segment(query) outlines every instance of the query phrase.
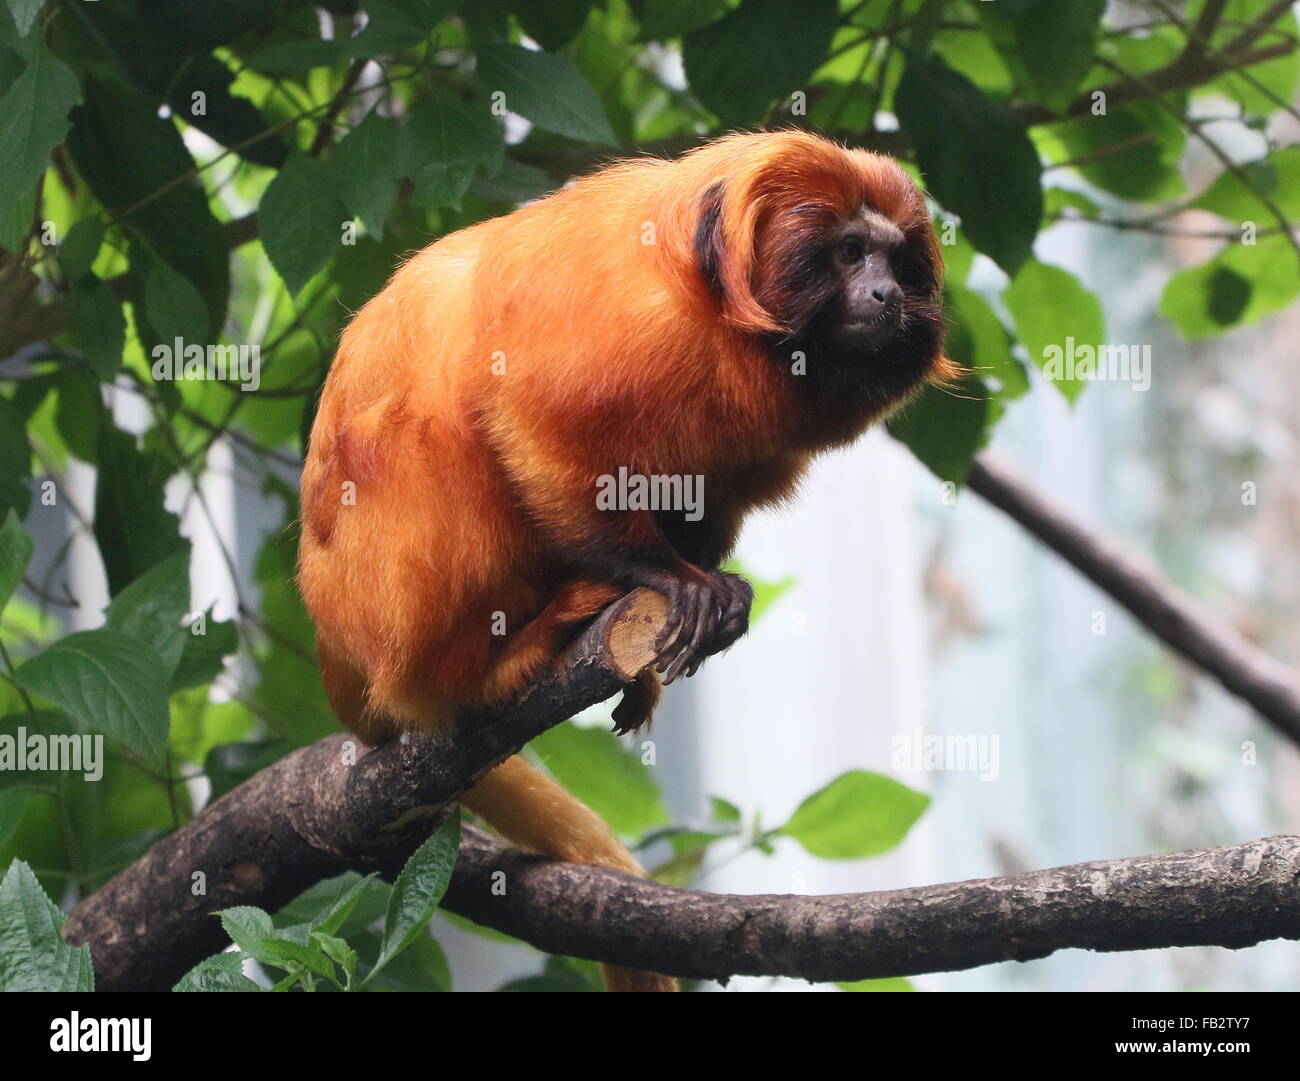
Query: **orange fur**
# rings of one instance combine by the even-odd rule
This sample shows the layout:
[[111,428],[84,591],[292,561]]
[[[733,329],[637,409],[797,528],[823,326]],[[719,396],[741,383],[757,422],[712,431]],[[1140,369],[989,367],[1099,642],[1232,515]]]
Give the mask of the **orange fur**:
[[[918,304],[934,304],[938,288],[938,251],[923,198],[893,161],[796,132],[728,136],[674,162],[645,159],[616,164],[525,208],[445,237],[412,257],[345,330],[322,397],[302,480],[301,589],[317,625],[322,674],[333,706],[343,723],[373,744],[406,729],[445,728],[464,708],[509,701],[538,679],[576,628],[626,588],[598,568],[638,552],[659,552],[682,576],[704,576],[731,549],[745,512],[789,496],[814,452],[852,439],[902,395],[882,392],[855,405],[797,403],[786,364],[772,362],[785,305],[798,302],[798,289],[782,282],[783,243],[814,217],[852,213],[865,202],[894,222],[935,271]],[[587,808],[513,759],[465,798],[507,836],[559,858],[641,872]],[[598,511],[594,479],[623,467],[640,474],[702,475],[707,479],[708,557],[676,552],[652,513]],[[702,274],[698,249],[702,197],[717,192],[717,284]],[[928,374],[948,371],[936,344]]]

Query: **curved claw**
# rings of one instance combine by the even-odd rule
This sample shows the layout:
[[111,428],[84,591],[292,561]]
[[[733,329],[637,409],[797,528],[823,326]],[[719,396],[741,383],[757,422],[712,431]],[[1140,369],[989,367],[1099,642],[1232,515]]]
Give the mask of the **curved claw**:
[[669,620],[658,645],[656,669],[663,674],[664,685],[694,674],[706,658],[727,648],[746,632],[753,595],[752,586],[738,575],[717,571],[692,574],[656,570],[641,575],[637,584],[646,585],[662,593],[669,602]]

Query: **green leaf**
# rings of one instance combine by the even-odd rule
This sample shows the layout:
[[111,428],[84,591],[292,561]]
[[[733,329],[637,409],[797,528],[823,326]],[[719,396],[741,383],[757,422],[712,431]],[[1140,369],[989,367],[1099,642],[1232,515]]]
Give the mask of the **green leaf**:
[[175,992],[259,992],[264,990],[242,973],[242,966],[244,958],[242,953],[225,952],[213,956],[201,962],[193,968],[171,989]]
[[1034,95],[1056,112],[1062,112],[1073,98],[1075,89],[1093,62],[1100,21],[1105,9],[1105,0],[1070,0],[1069,4],[1054,0],[1029,0],[1017,5],[980,3],[976,5],[981,22],[1019,82]]
[[0,847],[7,846],[22,824],[29,804],[29,793],[18,788],[13,788],[6,790],[0,790]]
[[[169,108],[189,126],[202,132],[224,147],[234,150],[246,161],[269,168],[281,168],[287,157],[289,147],[278,132],[266,133],[272,125],[247,98],[231,93],[236,74],[217,56],[199,54],[186,57],[182,77],[154,83],[158,90],[165,93]],[[202,109],[195,109],[198,101],[202,101]]]
[[51,55],[42,43],[37,45],[25,69],[0,99],[0,206],[7,207],[23,198],[45,171],[51,150],[62,142],[69,128],[68,113],[80,96],[80,89],[76,78],[66,65]]
[[23,860],[14,859],[0,885],[0,992],[23,992],[94,991],[94,982],[89,945],[73,947],[64,942],[59,932],[65,919],[56,906],[47,898],[31,868]]
[[[51,748],[53,737],[76,736],[83,734],[81,726],[77,725],[66,715],[58,710],[37,708],[34,712],[23,710],[0,717],[0,731],[6,732],[16,739],[16,729],[24,728],[30,749],[32,737],[39,737]],[[26,770],[8,769],[0,770],[0,791],[13,790],[26,794],[33,791],[56,792],[62,776],[67,772],[57,768],[64,763],[59,755],[46,754],[38,766],[29,757]],[[90,764],[83,755],[83,775],[89,771]]]
[[754,598],[750,614],[750,624],[756,623],[777,599],[796,583],[796,578],[791,575],[778,580],[764,580],[748,576],[754,589]]
[[65,280],[75,282],[90,272],[104,240],[106,229],[105,223],[99,217],[81,218],[71,226],[59,247],[59,262]]
[[153,260],[149,266],[145,282],[145,303],[149,321],[154,331],[163,342],[170,344],[178,337],[188,345],[208,343],[211,329],[207,307],[200,292],[188,279],[161,260]]
[[604,987],[599,968],[595,963],[578,959],[560,956],[547,957],[543,974],[511,981],[498,989],[503,992],[602,992]]
[[377,960],[366,980],[371,978],[421,934],[437,907],[449,882],[457,858],[460,829],[459,812],[453,812],[446,822],[420,846],[408,860],[393,886],[385,919],[381,949]]
[[119,592],[106,609],[106,625],[153,649],[163,663],[165,679],[170,679],[185,649],[187,634],[180,624],[188,610],[190,591],[189,572],[190,554],[187,546],[155,565]]
[[115,595],[150,568],[188,544],[181,538],[179,520],[163,505],[164,491],[172,467],[159,455],[139,450],[134,435],[106,425],[100,432],[96,452],[99,470],[95,478],[95,536],[108,578],[108,593]]
[[604,729],[563,723],[536,737],[531,745],[547,768],[564,786],[601,816],[616,833],[635,836],[648,828],[669,822],[660,789],[651,769],[642,763],[639,750],[626,748],[618,738]]
[[312,930],[321,932],[327,935],[336,935],[370,886],[371,881],[375,878],[375,874],[370,874],[354,882],[343,885],[329,907],[317,918],[311,921]]
[[683,829],[658,832],[647,839],[647,843],[652,840],[667,840],[672,846],[674,854],[671,858],[653,867],[649,876],[663,884],[683,888],[689,886],[697,875],[711,845],[719,840],[734,836],[734,832],[720,833]]
[[[371,989],[429,993],[445,993],[452,990],[452,976],[446,956],[438,942],[430,934],[418,935],[411,944],[387,964],[370,984],[370,973],[365,977]],[[368,956],[377,956],[379,936],[367,933],[360,938]]]
[[1100,216],[1100,208],[1094,200],[1080,191],[1058,187],[1051,187],[1044,192],[1044,223],[1052,222],[1059,218],[1068,217],[1062,213],[1067,207],[1080,212],[1081,217],[1095,218]]
[[1251,283],[1249,301],[1241,311],[1239,323],[1253,323],[1292,304],[1300,293],[1300,259],[1294,246],[1284,236],[1275,235],[1261,238],[1256,244],[1234,243],[1228,245],[1217,259],[1226,270],[1239,276]]
[[[992,412],[988,390],[978,376],[967,374],[951,386],[927,385],[921,394],[888,421],[888,431],[910,448],[919,460],[941,479],[959,485],[964,483],[975,455],[984,445]],[[949,341],[948,346],[960,364],[965,362]]]
[[1028,374],[1024,364],[1013,355],[1013,339],[989,304],[978,294],[961,286],[949,286],[946,291],[946,307],[952,319],[947,336],[947,344],[951,354],[960,357],[961,364],[969,370],[979,373],[986,384],[992,381],[999,398],[1005,401],[1020,397],[1029,390]]
[[382,233],[384,224],[398,197],[401,175],[398,171],[398,147],[401,129],[397,122],[372,110],[338,145],[326,163],[339,195],[348,208],[361,219],[372,233]]
[[527,0],[515,6],[515,14],[525,34],[540,44],[542,48],[552,52],[568,44],[582,28],[593,5],[591,0]]
[[705,106],[727,125],[749,123],[763,119],[772,101],[795,90],[807,90],[810,76],[826,58],[839,19],[836,0],[803,0],[798,4],[780,0],[746,0],[722,19],[687,34],[683,43],[683,59],[690,89]]
[[1161,314],[1172,320],[1187,337],[1194,339],[1212,336],[1234,327],[1240,322],[1252,296],[1252,282],[1227,266],[1209,263],[1205,268],[1196,268],[1170,280],[1163,295],[1160,307]]
[[555,189],[555,184],[547,174],[531,166],[507,157],[495,176],[476,176],[469,188],[470,194],[488,201],[518,204],[540,197]]
[[312,931],[309,936],[309,942],[324,953],[329,958],[340,965],[350,977],[355,971],[358,958],[357,952],[343,939],[317,931]]
[[1208,210],[1235,224],[1253,220],[1270,226],[1274,223],[1271,213],[1261,200],[1261,196],[1268,198],[1292,221],[1300,217],[1300,146],[1293,146],[1278,151],[1265,158],[1245,163],[1240,167],[1242,175],[1226,170],[1190,206]]
[[348,218],[348,211],[335,192],[328,169],[322,163],[295,151],[264,193],[258,211],[259,234],[268,257],[292,294],[296,295],[316,273],[320,271],[337,251],[341,241],[343,224]]
[[[224,659],[238,649],[238,634],[234,620],[218,621],[213,618],[213,606],[203,614],[201,625],[198,621],[182,632],[183,642],[182,654],[171,678],[170,688],[173,692],[199,686],[210,682],[224,669]],[[206,633],[195,633],[200,625]]]
[[1186,190],[1179,165],[1186,146],[1186,134],[1178,117],[1170,115],[1162,105],[1140,102],[1103,114],[1082,116],[1036,131],[1049,147],[1054,143],[1054,159],[1086,162],[1076,167],[1080,175],[1099,188],[1129,200],[1142,202],[1177,198]]
[[741,810],[737,805],[721,797],[715,796],[710,796],[711,817],[713,821],[721,823],[739,823],[742,818]]
[[850,982],[840,982],[835,985],[842,991],[849,992],[915,992],[915,988],[906,978],[883,978],[881,979],[872,979]]
[[828,859],[858,859],[878,855],[894,848],[900,843],[930,803],[929,797],[881,774],[862,769],[845,773],[803,801],[792,817],[777,833],[796,839],[813,855]]
[[33,542],[16,513],[10,509],[0,529],[0,613],[5,606],[22,580],[34,550]]
[[33,228],[36,205],[36,193],[37,185],[33,185],[30,189],[8,204],[0,204],[0,247],[10,252],[19,252],[25,250]]
[[256,959],[261,960],[260,951],[263,941],[274,936],[275,930],[270,916],[263,910],[254,906],[237,906],[214,913],[219,917],[226,932],[238,948]]
[[1105,324],[1100,302],[1095,294],[1085,288],[1073,274],[1059,267],[1029,259],[1001,295],[1015,322],[1017,336],[1033,360],[1069,402],[1075,401],[1086,384],[1083,380],[1053,376],[1052,358],[1070,351],[1071,344],[1097,349],[1105,344]]
[[718,20],[728,13],[727,0],[643,0],[638,13],[641,29],[641,37],[645,40],[661,40],[682,36]]
[[20,686],[52,702],[88,729],[110,735],[153,766],[162,766],[166,753],[169,721],[166,682],[161,661],[153,650],[116,630],[104,628],[69,634],[23,664],[15,674]]
[[285,927],[299,925],[333,936],[351,937],[351,933],[366,928],[383,918],[392,889],[373,874],[362,876],[354,872],[348,872],[335,878],[316,883],[279,910],[273,917],[277,926]]
[[346,42],[314,38],[280,42],[259,49],[247,61],[249,68],[270,74],[282,74],[298,72],[320,67],[331,67],[343,58]]
[[346,45],[349,56],[368,59],[401,51],[426,41],[441,21],[460,7],[464,0],[367,0],[365,8],[371,21],[361,33]]
[[44,0],[8,0],[8,6],[18,33],[22,37],[26,37],[34,23]]
[[[214,216],[201,183],[193,176],[196,166],[173,120],[158,117],[157,101],[115,82],[109,83],[87,77],[85,102],[74,110],[67,143],[78,169],[98,198],[132,236],[133,262],[142,241],[151,255],[168,264],[198,289],[208,307],[210,327],[223,326],[229,293],[230,251],[225,230]],[[135,311],[137,327],[146,346],[151,333],[140,302]],[[229,5],[242,9],[253,5]]]
[[102,399],[99,376],[87,365],[68,365],[58,373],[56,387],[55,425],[70,453],[88,463],[96,463],[98,439],[107,412]]
[[284,938],[268,937],[261,940],[256,957],[261,961],[289,971],[293,970],[294,966],[301,966],[311,972],[331,980],[335,978],[336,973],[332,962],[320,948],[301,944]]
[[120,301],[110,286],[92,274],[87,274],[75,282],[67,302],[68,323],[73,343],[82,354],[97,377],[104,382],[112,382],[120,366],[125,342],[126,322]]
[[613,146],[617,142],[595,90],[568,59],[512,44],[482,46],[477,52],[477,77],[489,94],[503,93],[505,108],[526,118],[540,129],[579,140]]
[[444,94],[435,94],[417,107],[399,136],[397,169],[400,175],[410,177],[414,183],[413,202],[426,208],[457,207],[477,169],[493,174],[500,166],[505,152],[501,126],[488,112],[463,104]]
[[1023,122],[1014,113],[984,96],[969,80],[940,63],[910,55],[894,101],[901,126],[912,139],[927,186],[942,205],[962,218],[962,228],[973,244],[1012,276],[1029,256],[1042,218],[1041,164]]
[[1293,248],[1283,236],[1268,236],[1253,245],[1239,243],[1229,244],[1212,260],[1174,275],[1166,285],[1159,307],[1160,314],[1171,320],[1183,335],[1193,340],[1211,337],[1233,327],[1250,324],[1291,304],[1300,293],[1300,262]]
[[[1241,106],[1244,113],[1257,116],[1267,116],[1279,108],[1279,102],[1292,102],[1300,76],[1300,54],[1291,49],[1274,58],[1237,69],[1236,65],[1226,65],[1227,70],[1217,79],[1197,88],[1195,94],[1206,97],[1226,96]],[[1244,25],[1265,17],[1266,0],[1229,0],[1222,14],[1223,26],[1228,27]],[[1292,9],[1267,15],[1268,36],[1260,41],[1278,40],[1295,41],[1300,27]]]

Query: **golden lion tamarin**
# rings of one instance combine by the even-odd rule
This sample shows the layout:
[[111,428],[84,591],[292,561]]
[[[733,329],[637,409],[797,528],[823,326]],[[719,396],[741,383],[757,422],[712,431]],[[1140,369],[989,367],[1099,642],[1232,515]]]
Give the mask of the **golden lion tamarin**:
[[[633,587],[651,586],[670,601],[670,627],[659,646],[659,670],[669,683],[744,634],[753,592],[742,578],[721,570],[747,511],[788,497],[815,452],[848,442],[930,380],[951,374],[941,350],[941,262],[927,207],[917,187],[892,160],[800,132],[729,135],[674,161],[643,159],[615,164],[524,208],[444,237],[408,260],[344,331],[314,422],[302,484],[301,590],[316,623],[320,667],[333,709],[346,726],[372,746],[412,729],[447,729],[464,709],[508,702],[538,680],[579,626]],[[517,756],[495,768],[462,801],[509,839],[555,858],[643,873],[599,817]],[[705,477],[704,513],[601,509],[595,486],[621,469],[642,476]],[[629,688],[614,718],[622,731],[647,721],[660,689],[653,671]],[[661,975],[610,968],[610,988],[668,990],[676,984]]]

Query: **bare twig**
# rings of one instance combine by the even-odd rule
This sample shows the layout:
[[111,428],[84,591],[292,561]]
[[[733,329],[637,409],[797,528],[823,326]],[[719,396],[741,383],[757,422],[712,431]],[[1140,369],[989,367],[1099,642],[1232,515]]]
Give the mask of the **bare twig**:
[[1088,529],[988,453],[978,456],[967,479],[970,488],[1008,515],[1073,566],[1126,609],[1164,643],[1218,680],[1225,688],[1247,702],[1287,738],[1300,745],[1300,682],[1295,671],[1262,651],[1167,580],[1156,568],[1140,563],[1115,542]]

